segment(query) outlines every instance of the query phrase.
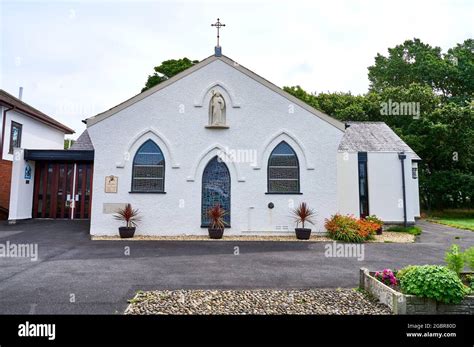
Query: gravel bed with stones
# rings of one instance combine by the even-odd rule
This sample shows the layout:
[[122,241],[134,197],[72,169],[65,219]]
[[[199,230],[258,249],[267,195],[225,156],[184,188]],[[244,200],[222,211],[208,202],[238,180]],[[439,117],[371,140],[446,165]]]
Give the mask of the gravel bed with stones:
[[[211,239],[206,235],[194,235],[166,236],[136,235],[132,238],[122,239],[118,236],[91,236],[91,240],[128,241],[209,241],[213,242],[226,241],[269,241],[302,242],[332,242],[333,240],[326,236],[320,235],[311,235],[310,240],[298,240],[294,235],[288,236],[256,236],[252,235],[240,236],[228,236],[224,235],[222,239]],[[369,242],[383,243],[384,242],[405,243],[414,242],[415,238],[413,235],[401,232],[392,232],[386,231],[381,235],[374,235],[375,239]]]
[[140,314],[203,315],[207,314],[218,315],[245,315],[252,314],[261,315],[274,314],[279,315],[300,314],[355,315],[370,314],[391,314],[390,308],[353,289],[322,289],[300,290],[282,290],[260,289],[258,290],[170,290],[138,292],[124,312],[131,315]]
[[415,236],[411,234],[403,232],[399,232],[383,231],[382,235],[374,235],[375,239],[369,242],[373,242],[377,243],[380,242],[407,243],[411,243],[415,241]]
[[111,240],[142,241],[192,241],[209,241],[213,242],[226,241],[287,241],[304,242],[313,241],[311,242],[331,241],[331,239],[322,235],[311,235],[310,240],[299,240],[293,235],[289,236],[283,235],[272,235],[268,236],[264,235],[246,235],[242,236],[236,235],[224,235],[222,239],[210,239],[208,235],[189,235],[167,236],[136,235],[130,239],[122,239],[118,236],[91,236],[91,240]]

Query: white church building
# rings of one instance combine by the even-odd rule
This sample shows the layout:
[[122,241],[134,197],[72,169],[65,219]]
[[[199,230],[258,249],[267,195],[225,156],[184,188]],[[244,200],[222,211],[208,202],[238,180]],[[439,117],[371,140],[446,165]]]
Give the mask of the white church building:
[[[70,151],[46,153],[27,148],[24,152],[24,160],[44,163],[39,166],[53,169],[35,173],[35,184],[42,185],[32,192],[48,192],[48,175],[53,175],[52,182],[62,189],[66,211],[55,200],[48,215],[44,205],[53,202],[33,203],[31,218],[90,218],[90,234],[95,235],[117,235],[121,223],[113,218],[114,211],[128,203],[141,212],[136,235],[207,235],[207,209],[218,203],[227,211],[227,235],[292,233],[295,227],[290,211],[303,201],[318,212],[313,232],[324,232],[324,220],[336,213],[365,216],[374,214],[388,223],[414,223],[419,214],[417,163],[420,159],[386,124],[377,122],[354,122],[345,124],[311,107],[235,61],[223,55],[218,46],[214,54],[181,73],[144,92],[104,112],[86,120],[87,128]],[[37,201],[37,197],[29,196],[24,201]],[[52,187],[52,196],[59,189]]]

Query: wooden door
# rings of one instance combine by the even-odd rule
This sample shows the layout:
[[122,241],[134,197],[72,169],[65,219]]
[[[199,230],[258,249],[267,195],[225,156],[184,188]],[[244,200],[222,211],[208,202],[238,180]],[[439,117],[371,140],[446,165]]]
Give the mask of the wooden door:
[[72,218],[88,219],[90,215],[92,183],[92,163],[54,162],[36,162],[35,168],[34,194],[33,205],[33,218],[74,219]]

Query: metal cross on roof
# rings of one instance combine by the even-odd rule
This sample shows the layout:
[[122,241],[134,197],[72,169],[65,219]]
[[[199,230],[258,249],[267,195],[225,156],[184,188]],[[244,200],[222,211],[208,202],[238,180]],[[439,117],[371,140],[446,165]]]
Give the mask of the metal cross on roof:
[[217,28],[217,47],[219,47],[220,30],[221,27],[225,27],[226,25],[221,23],[219,18],[217,18],[217,22],[214,24],[212,24],[210,25]]

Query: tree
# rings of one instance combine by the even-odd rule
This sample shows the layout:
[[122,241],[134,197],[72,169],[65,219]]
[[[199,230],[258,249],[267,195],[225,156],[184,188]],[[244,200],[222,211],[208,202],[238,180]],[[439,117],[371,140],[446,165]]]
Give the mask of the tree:
[[198,63],[198,60],[191,60],[185,57],[177,60],[173,59],[164,61],[158,66],[154,67],[155,72],[151,75],[149,75],[144,88],[142,88],[141,93],[174,76],[181,72]]
[[474,91],[474,40],[469,39],[448,50],[447,54],[442,53],[441,48],[428,45],[415,38],[393,48],[388,49],[388,58],[378,53],[375,59],[375,65],[369,67],[370,91],[382,92],[385,88],[398,86],[407,87],[413,83],[429,86],[434,92],[440,95],[445,99],[462,103],[468,101],[472,98]]
[[334,93],[321,93],[317,94],[309,93],[304,90],[299,86],[295,86],[291,87],[284,87],[283,89],[289,93],[305,102],[309,105],[324,112],[341,121],[366,121],[370,119],[368,115],[378,108],[368,99],[363,96],[358,95],[356,96],[349,93],[338,92]]
[[451,90],[453,97],[452,101],[459,102],[464,102],[468,103],[472,100],[474,92],[474,39],[468,39],[461,44],[457,44],[455,48],[450,48],[444,57],[448,64],[446,64],[448,71],[446,74],[449,78],[447,82],[449,90]]

